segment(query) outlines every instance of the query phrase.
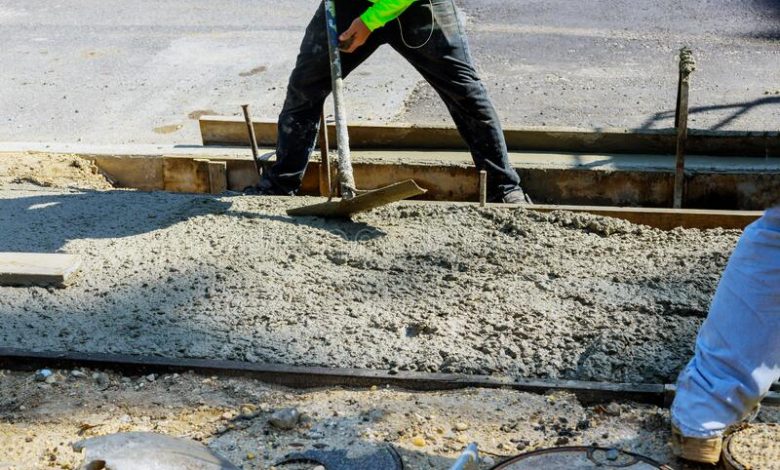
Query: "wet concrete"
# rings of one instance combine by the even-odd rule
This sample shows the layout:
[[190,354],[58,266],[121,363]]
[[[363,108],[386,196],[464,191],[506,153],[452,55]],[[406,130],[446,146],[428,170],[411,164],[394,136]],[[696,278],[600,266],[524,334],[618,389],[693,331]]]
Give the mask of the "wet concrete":
[[9,185],[0,195],[0,251],[61,251],[80,254],[84,261],[82,278],[65,290],[0,288],[1,347],[221,358],[288,364],[470,373],[612,381],[671,382],[692,353],[693,340],[739,232],[718,230],[676,230],[665,232],[611,219],[566,213],[541,214],[514,209],[434,205],[397,205],[362,215],[352,223],[286,217],[285,208],[306,204],[306,199],[201,196],[125,191],[80,192]]

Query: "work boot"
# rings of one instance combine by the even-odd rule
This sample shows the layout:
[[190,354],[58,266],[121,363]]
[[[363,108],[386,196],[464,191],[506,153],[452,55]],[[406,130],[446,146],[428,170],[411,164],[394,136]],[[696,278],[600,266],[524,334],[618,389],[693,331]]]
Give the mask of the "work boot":
[[266,178],[262,178],[257,185],[251,186],[244,188],[243,193],[246,195],[257,195],[264,196],[287,195],[278,191],[270,180]]
[[245,195],[256,195],[265,196],[276,195],[270,189],[261,187],[261,185],[255,185],[253,186],[249,186],[243,189],[242,193]]
[[504,195],[501,202],[512,204],[527,205],[533,204],[531,199],[522,189],[518,188]]
[[721,457],[723,436],[715,436],[708,438],[697,438],[684,436],[676,426],[672,425],[672,434],[670,443],[673,453],[680,458],[694,462],[710,464],[717,464]]

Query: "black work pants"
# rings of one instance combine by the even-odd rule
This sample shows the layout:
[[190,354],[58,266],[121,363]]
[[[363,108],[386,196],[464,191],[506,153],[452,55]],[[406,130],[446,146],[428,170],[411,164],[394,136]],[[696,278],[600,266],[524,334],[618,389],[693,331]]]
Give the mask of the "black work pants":
[[[516,172],[509,164],[506,145],[499,120],[483,84],[477,76],[462,27],[452,0],[423,0],[413,3],[400,17],[400,21],[393,21],[374,31],[365,44],[352,53],[341,53],[343,73],[345,77],[364,61],[381,45],[388,44],[406,59],[438,93],[445,103],[461,135],[468,145],[477,169],[488,171],[488,195],[491,200],[499,200],[506,194],[519,188],[520,180]],[[294,69],[289,80],[286,99],[278,123],[277,161],[266,174],[261,187],[277,194],[295,194],[299,188],[310,156],[316,142],[323,103],[332,90],[324,10],[321,4],[307,28]],[[367,0],[336,0],[338,31],[345,31],[354,19],[372,5]],[[435,23],[431,23],[431,4]],[[424,43],[429,36],[430,40],[422,47],[414,48]]]

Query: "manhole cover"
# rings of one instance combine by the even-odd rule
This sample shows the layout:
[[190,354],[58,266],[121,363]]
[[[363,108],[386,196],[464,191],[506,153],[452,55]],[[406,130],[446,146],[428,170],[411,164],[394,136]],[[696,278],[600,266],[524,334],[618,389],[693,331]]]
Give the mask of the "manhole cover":
[[726,467],[731,470],[780,470],[780,424],[754,424],[732,434],[725,440],[724,445],[723,459]]
[[495,466],[492,470],[575,470],[617,468],[635,470],[671,470],[670,467],[660,464],[646,457],[614,449],[575,446],[577,447],[564,447],[538,450],[518,456]]

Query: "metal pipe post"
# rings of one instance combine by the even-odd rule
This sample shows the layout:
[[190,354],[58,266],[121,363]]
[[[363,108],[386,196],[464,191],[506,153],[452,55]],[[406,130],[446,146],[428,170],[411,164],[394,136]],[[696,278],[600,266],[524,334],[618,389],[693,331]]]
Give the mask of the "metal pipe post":
[[479,173],[479,195],[480,207],[485,207],[487,200],[487,174],[486,170],[481,170]]
[[319,170],[319,186],[320,196],[325,197],[333,197],[333,190],[331,176],[331,168],[329,154],[329,146],[325,115],[323,110],[321,117],[319,135],[319,140],[321,155],[321,160]]
[[677,131],[676,154],[676,167],[674,185],[673,208],[681,208],[684,194],[685,168],[685,159],[688,128],[688,119],[689,103],[688,105],[690,76],[695,69],[695,62],[691,50],[684,46],[680,51],[679,75],[678,90],[678,99],[675,119],[675,123]]
[[256,136],[251,118],[248,104],[241,105],[247,128],[248,132],[248,136],[255,166],[258,177],[262,179],[261,165],[259,159],[257,143]]

